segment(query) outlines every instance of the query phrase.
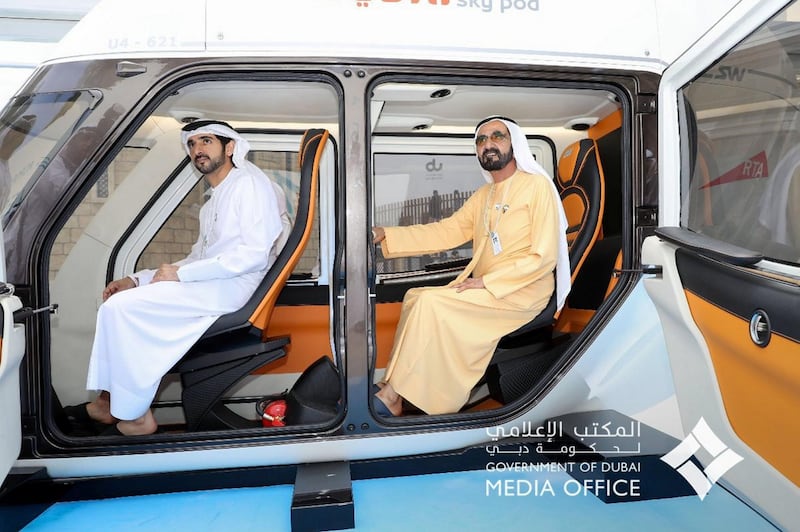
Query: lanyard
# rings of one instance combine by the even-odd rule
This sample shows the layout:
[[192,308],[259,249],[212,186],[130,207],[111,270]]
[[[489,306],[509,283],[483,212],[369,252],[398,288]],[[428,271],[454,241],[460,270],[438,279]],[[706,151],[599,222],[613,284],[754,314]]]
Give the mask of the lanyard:
[[488,235],[490,236],[495,233],[499,224],[500,218],[509,208],[505,201],[512,184],[513,176],[511,176],[508,181],[503,193],[503,196],[500,203],[495,204],[495,210],[498,212],[494,224],[494,229],[491,228],[490,221],[491,201],[494,197],[496,183],[493,182],[488,195],[487,196],[484,214],[484,225]]

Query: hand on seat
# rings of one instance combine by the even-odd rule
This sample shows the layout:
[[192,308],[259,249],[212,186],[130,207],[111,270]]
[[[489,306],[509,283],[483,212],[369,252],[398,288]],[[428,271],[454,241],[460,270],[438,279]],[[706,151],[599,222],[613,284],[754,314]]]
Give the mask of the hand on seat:
[[125,277],[120,279],[112,281],[107,285],[103,291],[102,295],[103,301],[107,300],[110,296],[118,292],[132,288],[133,288],[137,285],[131,277]]
[[485,288],[482,277],[473,278],[469,277],[462,282],[452,286],[459,293],[469,289],[481,289]]

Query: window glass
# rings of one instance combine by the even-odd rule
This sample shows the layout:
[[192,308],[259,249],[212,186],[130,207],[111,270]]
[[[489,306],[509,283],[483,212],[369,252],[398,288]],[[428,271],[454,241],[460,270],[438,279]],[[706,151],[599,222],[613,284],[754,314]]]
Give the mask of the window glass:
[[[475,190],[485,183],[480,172],[474,155],[456,155],[450,154],[428,155],[402,154],[375,154],[375,198],[374,219],[377,226],[404,226],[438,221],[453,214]],[[428,265],[461,259],[468,259],[472,256],[471,241],[457,248],[441,253],[394,259],[378,258],[377,273],[394,273],[425,269]]]
[[189,254],[199,232],[199,210],[206,200],[208,186],[203,180],[199,180],[165,222],[141,254],[134,270],[149,269],[157,269],[161,264],[173,263],[182,259]]
[[796,263],[800,255],[800,132],[798,128],[798,69],[800,61],[800,9],[793,4],[731,50],[681,91],[682,181],[682,226],[727,242],[761,252],[774,259]]
[[27,276],[27,249],[34,234],[49,215],[86,156],[84,147],[92,144],[103,131],[103,123],[115,120],[119,113],[110,110],[97,127],[79,127],[101,97],[98,91],[75,91],[61,93],[45,93],[19,96],[12,99],[0,118],[0,207],[3,211],[2,221],[6,255],[7,278],[13,282],[22,283]]
[[[66,138],[85,118],[90,110],[100,98],[99,92],[87,91],[72,91],[60,93],[44,93],[18,96],[12,99],[0,117],[1,130],[0,135],[0,209],[5,209],[9,197],[15,197],[11,207],[18,206],[32,188],[51,158]],[[57,187],[68,181],[70,174],[62,175],[57,183],[52,183]],[[67,170],[74,170],[72,161],[62,161]],[[5,211],[4,221],[13,213]]]
[[[531,153],[551,177],[556,177],[556,160],[569,145],[588,136],[587,130],[602,120],[619,115],[619,98],[612,92],[598,88],[553,87],[508,85],[470,85],[464,84],[388,82],[376,85],[372,91],[371,109],[372,213],[374,226],[401,226],[434,222],[450,216],[479,188],[486,184],[475,154],[474,129],[481,120],[491,115],[506,116],[517,122],[526,135]],[[439,274],[445,270],[463,268],[472,256],[472,241],[454,249],[426,255],[387,259],[380,252],[376,256],[376,270],[380,281],[427,274]]]
[[[205,182],[188,161],[180,141],[180,129],[186,123],[199,117],[226,120],[239,130],[252,146],[247,158],[259,167],[284,190],[288,212],[293,220],[297,207],[300,176],[297,151],[304,127],[331,127],[331,121],[337,120],[337,99],[334,89],[321,83],[219,81],[199,83],[182,88],[164,101],[149,117],[110,163],[90,193],[86,196],[57,236],[50,259],[50,280],[54,280],[80,240],[88,240],[87,233],[112,230],[120,234],[132,224],[136,224],[123,246],[114,269],[114,278],[144,268],[153,268],[185,258],[197,238],[199,210],[207,198]],[[314,231],[292,277],[306,280],[320,277],[320,211],[329,208],[328,202],[321,201],[315,215]],[[287,125],[280,125],[283,120],[291,120]]]
[[147,155],[149,150],[145,148],[133,146],[129,146],[122,149],[119,155],[103,173],[98,181],[77,208],[57,235],[51,252],[49,264],[49,280],[53,280],[78,241],[83,235],[88,225],[121,183],[125,180],[137,163]]

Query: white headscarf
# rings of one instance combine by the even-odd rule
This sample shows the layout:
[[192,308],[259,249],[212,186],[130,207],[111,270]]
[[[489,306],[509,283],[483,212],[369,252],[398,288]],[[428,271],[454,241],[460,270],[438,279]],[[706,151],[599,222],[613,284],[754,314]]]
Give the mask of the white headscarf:
[[[487,122],[495,120],[501,122],[507,127],[511,137],[513,153],[518,169],[531,174],[538,174],[548,177],[558,206],[560,231],[558,242],[558,255],[556,269],[557,310],[563,307],[571,287],[571,271],[569,259],[569,252],[566,237],[568,225],[559,193],[555,186],[553,179],[540,164],[536,161],[531,152],[525,134],[517,124],[509,119],[498,116],[490,116],[479,122],[475,132],[476,138],[479,127]],[[494,182],[491,173],[481,167],[482,174],[488,183]]]
[[181,139],[184,149],[189,156],[190,152],[188,145],[188,138],[201,134],[211,134],[218,136],[229,138],[235,141],[233,156],[232,155],[233,164],[238,168],[252,170],[247,164],[256,169],[257,174],[263,174],[264,173],[253,164],[246,160],[246,156],[250,149],[250,143],[244,138],[234,129],[220,122],[209,122],[189,131],[181,130]]

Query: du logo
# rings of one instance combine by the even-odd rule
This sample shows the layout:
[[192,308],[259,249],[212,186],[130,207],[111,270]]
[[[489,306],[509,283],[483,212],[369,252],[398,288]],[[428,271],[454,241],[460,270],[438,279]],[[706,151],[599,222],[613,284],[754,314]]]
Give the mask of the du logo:
[[437,159],[433,158],[428,162],[426,163],[425,167],[428,172],[439,172],[443,169],[443,165],[441,162],[437,164],[436,160]]
[[[742,457],[726,446],[712,431],[702,416],[697,424],[687,437],[672,450],[660,459],[665,462],[683,476],[695,491],[702,501],[711,488],[728,470],[741,461]],[[715,458],[701,471],[690,459],[702,447]]]

